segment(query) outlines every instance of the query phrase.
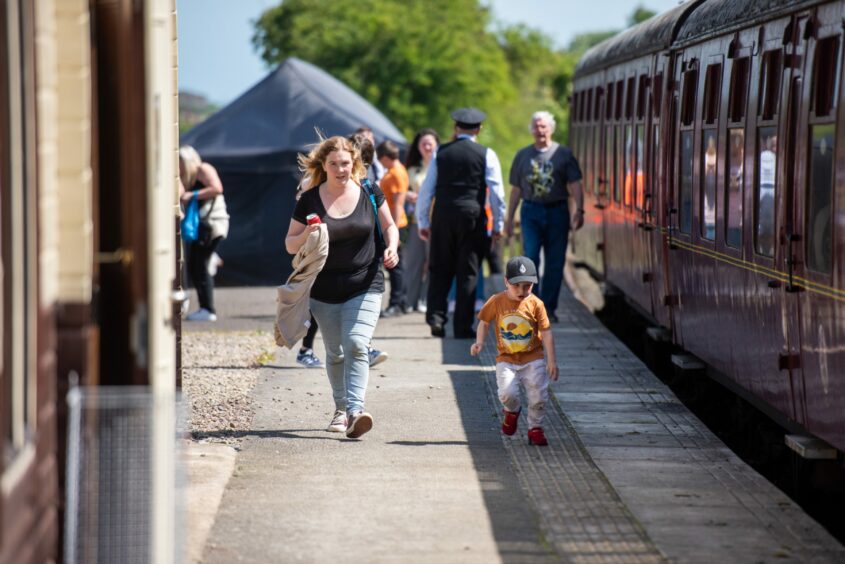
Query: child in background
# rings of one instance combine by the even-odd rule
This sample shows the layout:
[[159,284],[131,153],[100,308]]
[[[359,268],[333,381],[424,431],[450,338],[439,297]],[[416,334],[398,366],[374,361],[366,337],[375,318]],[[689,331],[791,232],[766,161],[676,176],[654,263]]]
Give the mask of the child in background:
[[550,330],[550,324],[544,304],[531,290],[538,280],[535,264],[527,257],[520,256],[509,259],[505,275],[506,290],[491,297],[479,312],[476,341],[469,350],[474,357],[483,349],[490,324],[494,322],[497,346],[496,369],[498,396],[504,407],[504,420],[501,431],[508,436],[516,432],[521,406],[519,391],[519,383],[523,385],[528,402],[528,444],[543,446],[548,444],[542,427],[548,395],[549,378],[556,381],[558,377],[553,336]]

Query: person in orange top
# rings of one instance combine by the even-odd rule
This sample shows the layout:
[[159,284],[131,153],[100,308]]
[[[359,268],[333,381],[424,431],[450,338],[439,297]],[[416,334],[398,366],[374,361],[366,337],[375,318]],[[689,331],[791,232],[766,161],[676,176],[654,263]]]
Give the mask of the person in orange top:
[[380,186],[385,195],[392,216],[400,234],[400,245],[399,250],[400,258],[399,265],[389,271],[390,287],[390,294],[388,307],[381,313],[384,318],[403,314],[409,309],[406,298],[401,256],[403,251],[401,244],[406,241],[408,232],[408,219],[405,212],[405,200],[409,187],[409,176],[406,169],[399,159],[399,150],[396,144],[387,139],[376,148],[376,154],[379,162],[386,170],[385,174],[380,181]]
[[498,394],[504,408],[504,420],[501,431],[508,436],[516,432],[521,408],[519,384],[523,385],[528,402],[528,444],[543,446],[548,444],[542,427],[548,395],[549,379],[556,381],[558,376],[553,336],[544,303],[531,291],[538,279],[535,265],[528,257],[518,256],[510,259],[507,264],[505,278],[506,290],[496,294],[489,299],[478,314],[476,342],[470,347],[470,353],[475,357],[483,349],[490,324],[494,323],[497,345],[496,369]]

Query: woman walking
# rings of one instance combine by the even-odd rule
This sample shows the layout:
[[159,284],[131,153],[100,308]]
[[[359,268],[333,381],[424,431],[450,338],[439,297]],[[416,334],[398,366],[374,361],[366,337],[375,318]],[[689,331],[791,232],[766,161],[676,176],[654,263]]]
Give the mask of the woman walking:
[[308,215],[315,214],[327,225],[329,236],[329,251],[326,263],[314,282],[310,296],[310,308],[321,329],[326,351],[326,366],[336,410],[326,431],[345,432],[347,437],[358,438],[372,428],[374,418],[363,409],[369,373],[368,347],[380,314],[384,280],[381,265],[382,259],[387,269],[398,265],[398,233],[382,192],[376,185],[361,186],[366,173],[359,150],[348,140],[342,137],[332,137],[322,141],[307,155],[300,155],[300,167],[307,181],[302,183],[308,187],[297,202],[285,241],[289,253],[296,254],[311,232],[319,229],[319,225],[308,225]]
[[202,160],[196,150],[190,146],[182,146],[179,151],[180,181],[184,190],[179,198],[186,207],[195,196],[199,202],[200,225],[200,235],[196,240],[191,242],[188,251],[188,273],[197,293],[200,308],[186,317],[186,321],[217,321],[213,298],[214,284],[209,268],[209,262],[221,241],[227,236],[229,228],[229,219],[223,194],[223,186],[215,168]]
[[403,261],[406,285],[405,290],[407,304],[415,311],[425,311],[424,301],[426,293],[428,250],[429,243],[419,238],[415,215],[415,206],[420,187],[425,177],[429,165],[436,152],[439,142],[439,137],[433,129],[425,128],[417,133],[408,151],[405,161],[410,183],[405,202],[406,214],[409,220],[407,239],[404,245]]

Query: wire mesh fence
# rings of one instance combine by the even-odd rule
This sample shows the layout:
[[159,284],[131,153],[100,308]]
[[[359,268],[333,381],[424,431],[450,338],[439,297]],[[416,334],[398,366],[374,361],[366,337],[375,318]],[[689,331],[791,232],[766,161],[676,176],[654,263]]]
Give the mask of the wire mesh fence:
[[176,492],[184,492],[184,469],[181,446],[188,425],[180,395],[156,392],[146,387],[77,387],[68,393],[69,417],[66,509],[64,560],[67,564],[88,563],[119,563],[181,562],[183,549],[178,540],[184,538],[185,501]]

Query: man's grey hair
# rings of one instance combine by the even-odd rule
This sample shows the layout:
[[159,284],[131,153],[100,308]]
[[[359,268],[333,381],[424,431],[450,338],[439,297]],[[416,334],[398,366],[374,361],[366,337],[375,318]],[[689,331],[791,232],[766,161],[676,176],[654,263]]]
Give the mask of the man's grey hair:
[[529,131],[532,131],[534,121],[539,119],[544,121],[551,127],[552,133],[556,128],[556,121],[554,117],[550,112],[546,111],[537,111],[532,114],[531,121],[529,125]]

